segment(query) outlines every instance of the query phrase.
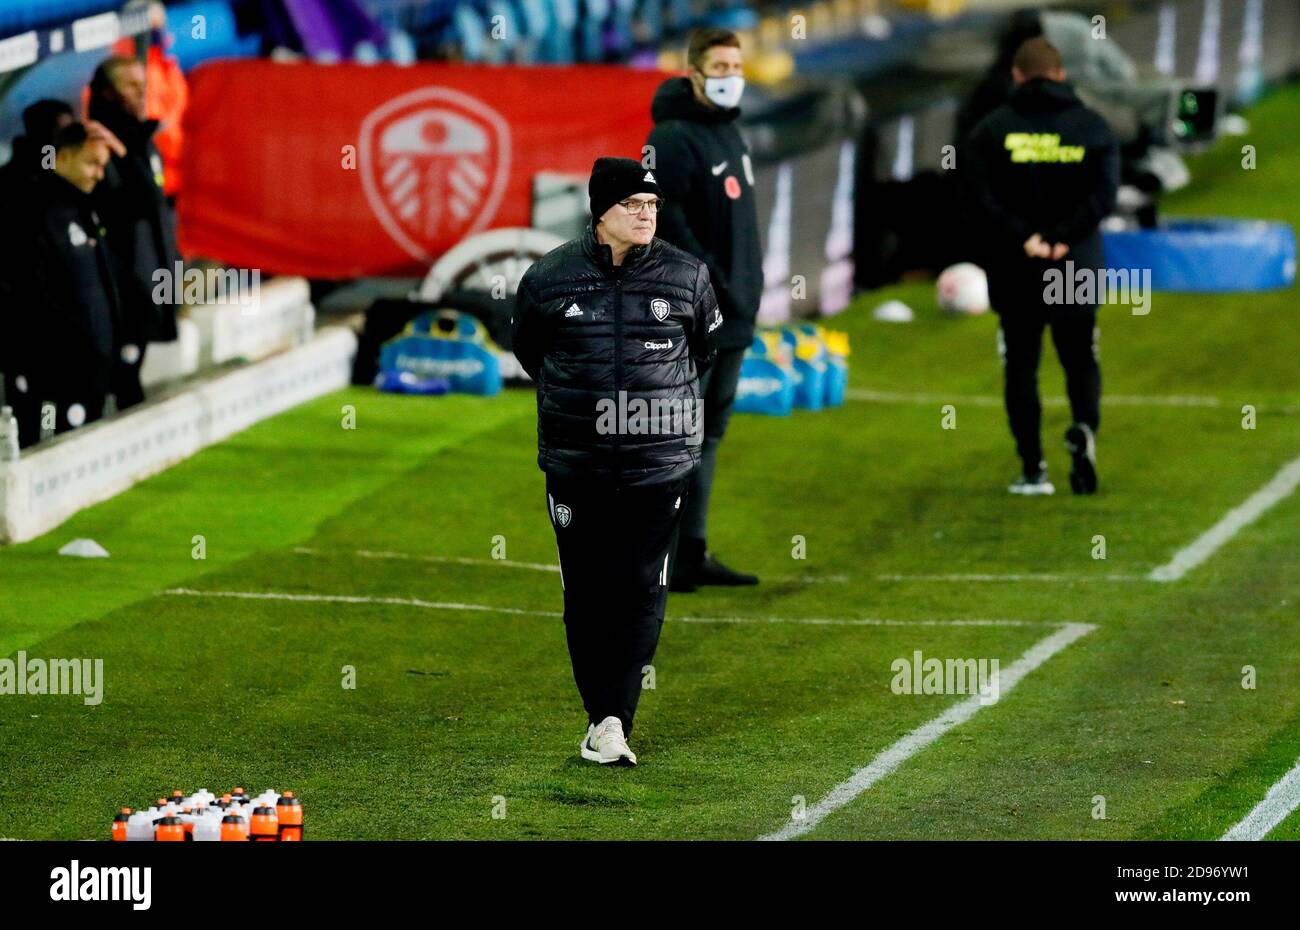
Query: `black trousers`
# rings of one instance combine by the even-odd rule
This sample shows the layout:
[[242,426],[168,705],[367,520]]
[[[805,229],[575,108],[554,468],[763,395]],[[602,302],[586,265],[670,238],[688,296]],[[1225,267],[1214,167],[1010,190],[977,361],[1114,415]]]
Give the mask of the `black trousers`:
[[679,522],[686,479],[644,487],[613,487],[547,475],[548,507],[557,541],[564,598],[564,621],[574,677],[591,724],[613,715],[621,719],[625,734],[630,734],[646,668],[653,660],[665,613],[668,590],[668,556]]
[[[22,385],[27,390],[19,390],[19,377],[5,374],[5,402],[12,407],[19,427],[20,448],[29,448],[40,441],[43,414],[42,405],[47,402],[55,405],[53,432],[57,435],[101,419],[110,388],[107,360],[82,362],[82,370],[77,378],[57,381],[29,379]],[[72,421],[68,415],[76,408],[80,408]]]
[[720,349],[713,365],[701,376],[701,391],[704,403],[701,463],[689,480],[681,531],[681,536],[706,541],[708,511],[716,464],[718,449],[727,428],[736,396],[741,366],[746,348]]
[[1043,330],[1049,326],[1056,353],[1065,373],[1066,389],[1074,421],[1086,423],[1096,432],[1100,422],[1101,375],[1097,342],[1096,308],[1068,307],[1037,307],[1002,313],[1000,317],[999,350],[1003,361],[1005,381],[1005,402],[1011,430],[1026,474],[1036,471],[1043,460],[1041,440],[1041,406],[1038,389],[1038,369],[1042,352]]
[[128,362],[119,357],[114,363],[112,375],[111,392],[114,396],[117,410],[124,410],[143,402],[144,394],[140,379],[140,374],[147,345],[141,345],[138,358],[133,362]]

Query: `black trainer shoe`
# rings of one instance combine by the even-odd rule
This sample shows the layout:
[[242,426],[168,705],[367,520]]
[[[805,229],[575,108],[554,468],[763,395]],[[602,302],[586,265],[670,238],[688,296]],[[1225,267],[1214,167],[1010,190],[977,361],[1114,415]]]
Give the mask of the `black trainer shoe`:
[[1096,492],[1098,484],[1096,464],[1095,436],[1092,429],[1085,423],[1078,422],[1072,425],[1065,433],[1065,444],[1072,457],[1072,470],[1070,474],[1070,483],[1074,494],[1092,494]]
[[736,571],[719,562],[711,553],[706,552],[703,560],[697,569],[692,580],[696,586],[750,586],[759,584],[759,580],[757,576]]
[[668,591],[678,593],[691,593],[697,591],[698,587],[694,580],[695,571],[682,565],[677,565],[671,574]]
[[1026,496],[1042,496],[1054,494],[1055,489],[1048,477],[1047,470],[1044,463],[1037,469],[1031,472],[1027,472],[1013,482],[1008,488],[1010,493]]
[[690,593],[697,590],[696,576],[703,561],[706,545],[705,540],[684,536],[680,540],[673,554],[669,584],[669,592]]

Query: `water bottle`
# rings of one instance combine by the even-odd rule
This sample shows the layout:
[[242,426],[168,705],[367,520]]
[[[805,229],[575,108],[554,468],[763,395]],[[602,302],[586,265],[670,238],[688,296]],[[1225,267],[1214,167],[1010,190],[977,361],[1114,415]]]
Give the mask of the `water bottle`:
[[153,817],[149,811],[138,811],[131,814],[128,819],[127,836],[127,841],[154,841],[154,830]]
[[193,831],[193,841],[200,842],[219,841],[221,837],[221,832],[223,815],[219,813],[213,813],[209,812],[196,819]]
[[237,813],[231,812],[224,815],[221,822],[220,841],[241,841],[245,842],[249,841],[248,822]]
[[0,462],[10,462],[19,460],[19,437],[18,424],[11,407],[6,405],[0,408]]
[[256,842],[274,842],[279,840],[279,827],[276,809],[268,805],[255,807],[250,824],[249,839]]
[[302,804],[292,791],[287,791],[279,799],[276,806],[278,823],[280,832],[280,841],[301,841],[303,837],[302,832]]
[[131,808],[124,807],[120,809],[119,813],[113,818],[111,835],[112,841],[119,842],[127,841],[128,837],[128,825],[132,812]]

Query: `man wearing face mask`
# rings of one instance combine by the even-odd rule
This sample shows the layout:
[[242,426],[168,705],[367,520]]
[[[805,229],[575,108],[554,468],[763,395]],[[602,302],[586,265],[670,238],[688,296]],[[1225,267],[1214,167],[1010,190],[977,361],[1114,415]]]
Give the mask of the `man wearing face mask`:
[[744,83],[740,43],[734,32],[706,28],[693,34],[688,45],[689,76],[669,78],[658,89],[651,104],[655,126],[649,137],[646,164],[654,167],[666,200],[657,235],[706,263],[724,322],[715,336],[718,358],[701,381],[704,394],[704,434],[700,467],[690,481],[672,575],[672,590],[686,592],[702,585],[754,585],[759,578],[730,569],[715,558],[707,547],[707,518],[718,450],[731,414],[744,353],[752,341],[762,290],[762,255],[755,198],[753,168],[747,146],[736,126]]

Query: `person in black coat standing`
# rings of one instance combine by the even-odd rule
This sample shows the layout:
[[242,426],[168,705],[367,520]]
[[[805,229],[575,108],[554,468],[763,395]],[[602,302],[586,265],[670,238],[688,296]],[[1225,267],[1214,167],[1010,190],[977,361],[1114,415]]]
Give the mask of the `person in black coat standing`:
[[750,346],[763,289],[763,259],[749,149],[736,126],[744,83],[740,45],[735,33],[720,29],[704,29],[693,34],[687,47],[691,76],[670,78],[657,89],[651,110],[655,125],[649,137],[646,164],[653,166],[667,200],[659,225],[658,236],[705,262],[725,322],[717,335],[717,361],[703,380],[705,407],[702,463],[688,490],[679,545],[673,562],[672,590],[691,591],[699,585],[757,585],[757,576],[734,571],[717,560],[707,548],[707,519],[718,449],[728,426],[745,351]]
[[152,138],[159,123],[145,117],[145,67],[134,58],[113,57],[102,63],[91,78],[89,114],[121,140],[127,152],[114,156],[104,181],[95,192],[96,204],[108,232],[109,245],[119,258],[124,272],[123,289],[124,317],[112,385],[118,409],[129,408],[145,399],[139,375],[148,342],[174,341],[177,337],[175,304],[162,296],[182,293],[181,280],[173,280],[171,288],[159,288],[159,271],[174,278],[179,257],[173,209],[164,194],[163,163]]
[[[0,225],[0,254],[10,255],[22,246],[20,239],[31,232],[13,219],[26,215],[26,207],[40,177],[54,169],[53,142],[58,130],[75,121],[72,108],[62,100],[44,99],[27,106],[22,115],[25,134],[12,139],[11,158],[0,170],[0,203],[4,204],[9,220]],[[9,275],[24,276],[27,272],[10,261],[0,262],[0,371],[4,374],[5,398],[20,421],[20,432],[24,420],[31,421],[31,396],[18,388],[27,384],[27,377],[19,375],[28,347],[19,337],[24,321],[13,299],[14,289],[22,286],[22,281],[9,281]]]
[[[1008,489],[1013,493],[1031,495],[1055,493],[1042,454],[1037,376],[1044,329],[1049,327],[1062,366],[1074,422],[1064,438],[1072,457],[1071,487],[1076,494],[1092,494],[1097,488],[1095,437],[1100,421],[1101,374],[1096,343],[1096,317],[1106,268],[1100,224],[1115,208],[1120,169],[1118,143],[1102,117],[1085,106],[1066,82],[1059,52],[1044,38],[1026,41],[1015,55],[1012,74],[1017,86],[1009,101],[979,122],[958,150],[968,207],[980,226],[991,304],[999,316],[1008,418],[1022,464],[1022,474]],[[1079,276],[1090,276],[1095,286],[1073,292]],[[1062,282],[1073,291],[1067,297],[1052,282]]]
[[7,396],[19,422],[20,446],[28,447],[40,440],[44,404],[54,404],[53,432],[63,432],[100,419],[110,389],[116,345],[115,333],[122,316],[116,261],[104,244],[104,230],[90,195],[102,178],[110,156],[109,144],[82,123],[72,123],[57,132],[53,144],[56,152],[54,169],[34,177],[30,192],[10,219],[13,230],[11,245],[0,258],[4,266],[4,299],[11,317],[4,336],[13,342],[12,371],[6,372]]
[[702,404],[698,379],[713,357],[712,334],[723,323],[705,264],[654,236],[662,193],[654,173],[630,158],[599,158],[589,181],[592,221],[582,234],[537,260],[521,278],[511,322],[514,353],[537,386],[538,464],[546,474],[547,503],[559,552],[566,633],[574,676],[590,721],[579,750],[584,759],[605,764],[635,765],[636,757],[627,744],[642,686],[657,646],[666,607],[669,551],[678,525],[686,482],[700,462]]

